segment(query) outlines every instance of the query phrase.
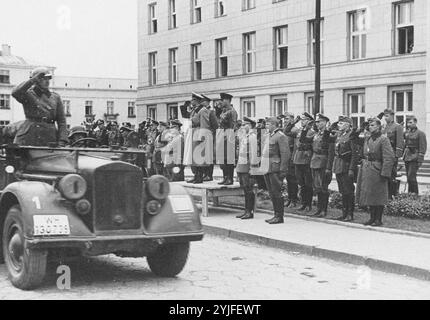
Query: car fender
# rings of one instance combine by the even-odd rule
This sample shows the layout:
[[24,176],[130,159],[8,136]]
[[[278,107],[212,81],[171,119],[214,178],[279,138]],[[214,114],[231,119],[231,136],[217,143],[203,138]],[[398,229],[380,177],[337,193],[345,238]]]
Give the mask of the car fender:
[[[149,216],[146,212],[144,224],[145,228],[145,233],[150,234],[178,234],[199,233],[203,233],[203,227],[201,221],[199,212],[196,207],[193,200],[183,186],[175,183],[170,183],[170,192],[168,197],[164,202],[162,207],[160,213],[155,216]],[[175,212],[174,207],[174,201],[178,201],[178,199],[184,199],[189,200],[191,208],[189,210],[181,212]]]
[[73,203],[66,201],[55,187],[47,183],[32,181],[19,181],[11,184],[4,189],[0,198],[0,207],[2,211],[0,215],[5,216],[10,206],[6,202],[10,201],[11,196],[16,198],[21,209],[24,226],[24,233],[26,238],[34,238],[34,229],[33,216],[38,215],[64,215],[68,216],[70,231],[70,236],[81,237],[81,236],[88,237],[93,235],[89,229],[75,211]]

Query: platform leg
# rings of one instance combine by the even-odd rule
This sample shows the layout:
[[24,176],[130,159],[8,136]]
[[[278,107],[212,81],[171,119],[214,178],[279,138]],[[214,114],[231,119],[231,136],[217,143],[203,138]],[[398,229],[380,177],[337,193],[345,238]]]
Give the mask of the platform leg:
[[207,217],[209,216],[208,211],[208,193],[206,189],[203,189],[202,192],[202,213],[203,217]]
[[215,197],[214,195],[213,200],[213,205],[217,207],[219,206],[219,197]]
[[257,196],[258,192],[258,188],[257,185],[254,185],[253,190],[254,195],[255,199],[254,204],[254,213],[258,212],[257,211],[257,203],[258,199]]

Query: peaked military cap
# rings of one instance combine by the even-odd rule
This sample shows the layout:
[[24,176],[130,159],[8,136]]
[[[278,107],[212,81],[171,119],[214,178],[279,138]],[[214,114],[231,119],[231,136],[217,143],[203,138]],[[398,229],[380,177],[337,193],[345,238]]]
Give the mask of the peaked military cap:
[[308,112],[304,112],[304,114],[303,112],[300,118],[303,120],[314,120],[314,119]]
[[328,117],[322,114],[317,114],[316,121],[320,121],[321,120],[329,122],[330,120]]
[[203,94],[201,94],[202,97],[204,101],[208,101],[208,102],[212,101],[210,98]]
[[257,124],[265,124],[266,122],[267,121],[263,118],[261,118],[257,120]]
[[160,121],[159,124],[161,126],[167,127],[170,125],[166,122]]
[[381,125],[381,121],[380,119],[376,117],[371,117],[373,118],[369,118],[368,121],[370,123],[376,122],[378,125]]
[[197,93],[193,92],[192,93],[192,99],[203,100],[204,100],[203,96]]
[[253,119],[249,117],[244,116],[246,117],[243,117],[243,122],[246,122],[251,124],[255,126],[256,124],[256,120]]
[[352,119],[346,116],[339,116],[339,118],[338,122],[346,122],[352,125],[353,123]]
[[159,122],[155,120],[151,120],[151,124],[153,125],[157,125],[158,127],[159,123]]
[[227,99],[225,100],[232,100],[233,96],[229,94],[225,93],[221,93],[220,96],[221,99],[223,100]]
[[280,121],[279,120],[277,117],[269,117],[265,119],[266,123],[274,123],[278,125]]
[[134,130],[130,127],[126,125],[124,127],[123,125],[120,129],[120,131],[129,131],[129,132]]
[[177,119],[175,120],[171,120],[170,123],[170,127],[176,127],[174,126],[182,127],[183,124],[178,120]]
[[285,118],[293,118],[296,116],[294,114],[290,112],[285,112],[287,113],[284,113]]
[[394,115],[395,114],[394,110],[390,109],[385,109],[383,113],[385,116],[385,114]]
[[87,135],[88,134],[84,127],[80,126],[76,126],[72,128],[71,128],[68,138],[70,138],[74,136],[76,134],[83,134]]

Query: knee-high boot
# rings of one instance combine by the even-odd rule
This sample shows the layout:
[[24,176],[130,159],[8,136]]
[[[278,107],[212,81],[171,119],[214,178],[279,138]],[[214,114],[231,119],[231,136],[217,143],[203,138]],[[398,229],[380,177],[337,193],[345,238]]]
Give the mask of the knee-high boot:
[[384,206],[377,206],[375,209],[375,220],[373,224],[371,224],[372,226],[379,227],[383,225],[382,221],[382,217],[384,209]]
[[376,216],[375,212],[375,208],[374,206],[370,206],[369,209],[370,216],[370,220],[363,224],[366,226],[372,225],[375,221]]
[[336,220],[341,221],[345,220],[348,214],[348,210],[347,195],[342,194],[342,216],[337,218]]

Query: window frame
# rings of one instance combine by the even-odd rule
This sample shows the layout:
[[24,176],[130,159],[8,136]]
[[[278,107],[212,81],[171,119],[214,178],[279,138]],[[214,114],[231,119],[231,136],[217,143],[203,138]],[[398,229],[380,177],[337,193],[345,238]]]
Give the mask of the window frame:
[[[129,101],[128,104],[128,118],[136,118],[136,105],[134,101]],[[131,112],[130,114],[130,110],[134,110]]]
[[[220,38],[215,40],[216,58],[216,77],[219,78],[228,77],[228,55],[226,51],[227,51],[228,38],[224,37],[225,38]],[[225,59],[226,63],[226,72],[224,76],[223,71],[223,60],[221,59]]]
[[[167,121],[174,120],[180,119],[179,118],[179,110],[178,103],[171,103],[167,104]],[[172,117],[172,110],[176,110],[173,112],[176,116],[177,117]]]
[[[367,57],[367,44],[368,24],[369,16],[368,18],[369,11],[365,8],[361,8],[363,9],[359,9],[352,11],[348,12],[348,61],[354,61],[364,59]],[[361,30],[354,31],[354,16],[359,14],[363,13],[364,21],[363,25],[365,27]],[[359,56],[356,58],[354,58],[354,37],[358,37],[359,40],[358,45],[359,46],[358,50]],[[357,26],[359,23],[359,18],[361,17],[357,16]],[[364,47],[362,46],[364,42]]]
[[[201,0],[190,0],[191,4],[191,24],[195,24],[203,22],[202,21],[202,7]],[[198,11],[199,15],[196,14]],[[199,20],[196,18],[199,17]]]
[[[276,95],[271,97],[271,116],[279,116],[285,114],[287,111],[288,113],[288,95],[286,94],[284,95]],[[282,110],[283,108],[282,113],[279,113],[277,102],[281,101],[283,102]]]
[[[288,25],[283,25],[274,28],[274,70],[284,70],[288,69],[289,55],[289,30]],[[283,68],[281,68],[281,59],[280,61],[281,54],[281,50],[283,50],[284,49],[288,50],[287,51],[287,66]],[[280,33],[282,29],[286,29],[286,44],[280,44],[279,42],[281,34],[282,33]]]
[[2,69],[0,69],[0,84],[10,84],[10,70]]
[[153,3],[148,4],[148,24],[149,22],[148,30],[150,35],[155,34],[158,32],[158,23],[156,5],[157,7],[157,2],[153,2]]
[[[202,44],[200,43],[196,43],[191,45],[191,81],[199,81],[203,79],[202,63],[201,54],[201,50]],[[198,71],[197,65],[200,65],[200,74],[198,78],[197,76],[197,69]]]
[[[107,100],[106,107],[107,107],[106,112],[107,110],[106,114],[109,116],[110,115],[115,115],[115,109],[114,111],[115,106],[114,101],[110,100],[108,102]],[[110,111],[112,112],[109,112]]]
[[179,81],[178,62],[178,47],[174,48],[170,48],[169,51],[169,83],[172,84],[176,83]]
[[148,53],[148,80],[149,86],[156,86],[158,83],[158,53],[159,52],[156,51]]
[[[257,53],[256,46],[256,32],[254,31],[252,32],[244,33],[243,36],[243,72],[244,74],[248,74],[255,73],[256,71],[256,51]],[[249,57],[253,58],[252,59],[251,63],[252,61],[251,67],[252,65],[252,69],[250,72],[248,67],[250,66],[249,61]],[[249,44],[253,44],[254,48],[250,49],[248,47]]]
[[[415,17],[415,4],[414,0],[407,0],[393,3],[393,55],[401,55],[410,54],[414,52],[415,38],[415,27],[414,23]],[[399,33],[400,29],[406,29],[408,28],[412,28],[413,35],[413,39],[412,48],[408,53],[409,49],[407,48],[404,53],[400,53],[400,48]],[[409,18],[410,20],[406,23],[399,23],[400,8],[404,5],[411,5],[411,8],[409,10]],[[407,44],[407,39],[406,42]]]
[[169,0],[169,17],[168,22],[169,20],[169,24],[168,26],[169,30],[175,29],[178,27],[177,24],[177,19],[176,4],[176,0]]
[[[312,115],[314,115],[314,110],[310,110],[311,108],[311,107],[308,103],[310,99],[312,99],[312,109],[314,109],[315,93],[315,92],[311,91],[313,92],[305,92],[304,97],[305,100],[304,101],[305,111]],[[320,112],[318,113],[324,114],[324,91],[321,91],[320,94]]]
[[256,0],[242,0],[242,11],[246,11],[251,10],[256,8]]
[[65,115],[68,117],[72,116],[71,115],[71,111],[70,109],[71,105],[71,101],[67,99],[66,100],[62,100],[62,103],[64,107]]
[[11,108],[11,95],[9,94],[4,93],[0,94],[0,101],[4,101],[3,105],[2,107],[0,102],[0,110],[10,110]]
[[[308,65],[310,66],[314,66],[315,64],[315,51],[314,47],[316,42],[316,40],[314,36],[315,32],[314,31],[315,19],[310,19],[312,20],[308,20]],[[325,35],[324,28],[325,22],[324,18],[321,18],[320,23],[320,58],[321,64],[324,63],[324,46],[325,38],[324,33]]]
[[[215,0],[215,18],[223,17],[227,15],[226,12],[226,1],[224,0]],[[223,13],[221,15],[220,11],[221,5],[223,9]]]
[[[357,128],[364,122],[366,121],[367,117],[367,108],[366,92],[365,88],[358,88],[356,89],[352,89],[344,90],[344,113],[353,120],[353,126]],[[354,96],[357,96],[357,112],[352,112],[352,102]]]
[[[154,120],[157,120],[157,105],[147,105],[147,118]],[[152,112],[154,116],[152,118]]]
[[[403,117],[403,123],[406,123],[406,119],[410,116],[414,115],[414,89],[412,83],[407,85],[397,86],[392,86],[388,88],[389,102],[389,109],[394,110],[395,114],[395,119],[397,123],[402,123],[398,121],[399,117]],[[403,106],[404,110],[399,112],[397,109],[397,94],[402,92],[403,96],[403,102],[404,102]],[[409,110],[409,106],[408,102],[411,102],[411,110]],[[411,95],[409,98],[409,93]]]
[[[256,116],[256,102],[255,97],[248,97],[244,98],[241,98],[240,112],[241,118],[245,117],[252,117],[252,118]],[[245,112],[245,104],[247,104],[250,103],[251,105],[251,114]],[[247,109],[250,108],[247,105]]]
[[[93,101],[91,100],[86,100],[85,103],[85,114],[86,118],[88,116],[92,116],[94,115],[93,110]],[[91,112],[92,113],[87,113],[87,109],[88,107]]]

